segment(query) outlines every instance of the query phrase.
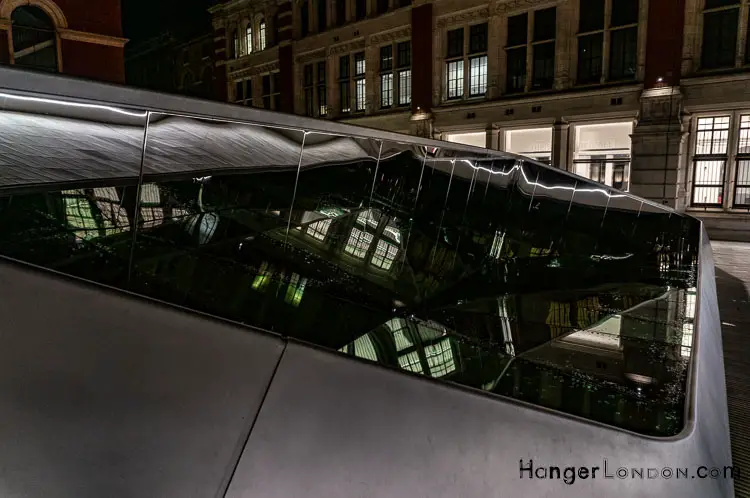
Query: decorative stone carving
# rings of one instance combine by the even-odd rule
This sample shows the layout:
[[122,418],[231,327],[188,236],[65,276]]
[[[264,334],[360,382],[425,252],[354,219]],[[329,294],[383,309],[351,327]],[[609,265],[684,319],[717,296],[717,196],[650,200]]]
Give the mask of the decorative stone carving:
[[230,79],[234,79],[253,76],[266,73],[275,71],[279,69],[279,65],[278,61],[274,61],[269,63],[256,66],[239,69],[233,72],[232,72],[230,68]]
[[296,59],[296,64],[304,64],[317,59],[324,59],[326,56],[326,52],[325,48],[317,50],[299,55]]
[[402,29],[374,35],[369,38],[369,44],[382,44],[386,42],[392,42],[398,39],[407,38],[411,37],[411,28],[406,28]]
[[485,20],[489,18],[489,9],[487,8],[478,9],[459,13],[439,19],[437,24],[439,28],[443,28],[449,26],[464,24],[474,22],[474,21]]
[[541,4],[549,4],[553,5],[559,2],[551,2],[548,0],[511,0],[507,1],[500,0],[493,5],[492,13],[493,15],[506,13],[510,11],[521,10],[528,8],[535,7]]
[[330,47],[327,55],[336,55],[343,54],[358,50],[362,50],[365,48],[366,44],[364,39],[362,39]]

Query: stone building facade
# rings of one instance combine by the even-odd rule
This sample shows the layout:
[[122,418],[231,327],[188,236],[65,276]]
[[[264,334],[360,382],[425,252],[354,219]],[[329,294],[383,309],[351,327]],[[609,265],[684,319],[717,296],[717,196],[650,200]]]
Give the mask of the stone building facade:
[[20,67],[124,84],[125,79],[124,64],[124,48],[126,41],[122,36],[120,0],[98,0],[94,2],[87,0],[0,0],[0,63],[16,65]]
[[400,0],[230,0],[212,8],[217,69],[225,75],[228,101],[521,153],[703,218],[713,237],[750,240],[750,40],[748,36],[749,0]]

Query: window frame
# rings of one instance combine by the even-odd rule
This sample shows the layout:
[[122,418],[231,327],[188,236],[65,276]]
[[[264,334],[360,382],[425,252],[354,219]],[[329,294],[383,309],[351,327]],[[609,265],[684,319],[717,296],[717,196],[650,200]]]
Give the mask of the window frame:
[[[367,69],[367,63],[365,51],[359,51],[351,54],[351,57],[354,62],[354,71],[350,71],[352,75],[352,79],[354,86],[354,113],[363,113],[367,111],[367,85],[366,81]],[[359,63],[362,62],[362,72],[359,71]]]
[[[411,105],[411,54],[412,50],[411,43],[411,39],[405,40],[397,40],[385,45],[379,46],[378,57],[379,62],[378,83],[378,109],[383,110],[402,108]],[[384,84],[386,80],[390,80],[390,103],[386,104],[384,101],[384,93],[385,89]],[[390,64],[384,67],[384,51],[390,48]],[[404,80],[408,81],[406,93],[402,92],[404,88]],[[405,46],[406,50],[402,50]]]
[[[686,194],[686,210],[696,212],[725,212],[746,213],[750,212],[750,204],[739,204],[735,203],[738,184],[737,177],[739,169],[739,160],[750,160],[750,153],[739,153],[739,142],[742,116],[750,116],[750,108],[741,108],[725,111],[698,113],[693,115],[690,125],[689,154],[689,167],[688,176],[689,182]],[[725,158],[724,170],[722,180],[722,204],[707,204],[693,203],[697,160],[715,158]],[[696,151],[698,135],[698,119],[722,117],[729,116],[729,132],[727,142],[727,152],[724,156],[718,155],[697,155]]]
[[[240,105],[244,105],[249,107],[253,107],[253,83],[252,78],[248,78],[241,80],[235,80],[233,83],[235,89],[234,94],[234,103]],[[238,86],[236,85],[241,85],[243,89],[243,99],[238,99],[237,91]]]
[[[276,83],[280,77],[280,71],[272,71],[272,72],[261,74],[261,88],[263,108],[269,110],[279,110],[280,98],[280,88],[276,87],[281,85]],[[263,78],[269,77],[269,93],[266,93],[265,88],[263,85]]]
[[[489,92],[489,19],[480,19],[476,22],[459,25],[447,26],[443,33],[445,43],[443,56],[442,83],[442,94],[444,102],[467,100],[476,100],[487,99]],[[478,26],[485,26],[484,49],[473,50],[472,42],[474,38],[471,31]],[[451,33],[461,32],[460,52],[452,50]],[[479,86],[484,91],[472,92],[472,84],[476,76],[480,82],[473,87]],[[471,68],[475,67],[479,69],[473,73]]]
[[[558,38],[557,27],[559,20],[559,13],[556,5],[551,6],[547,5],[539,8],[533,8],[516,14],[505,19],[507,36],[504,48],[505,54],[505,77],[503,93],[508,95],[551,90],[555,88],[555,79],[557,75],[557,62]],[[552,74],[547,83],[542,84],[540,79],[537,79],[537,55],[541,47],[545,48],[552,45]],[[548,11],[554,9],[555,29],[552,37],[537,38],[536,25],[537,17],[540,12]],[[511,44],[510,35],[510,18],[526,16],[525,41]],[[520,54],[518,60],[523,62],[523,71],[521,71],[522,85],[511,85],[513,79],[519,76],[510,77],[514,74],[510,70],[511,52]]]
[[[748,0],[738,0],[735,4],[716,7],[706,7],[707,1],[700,0],[699,11],[700,27],[699,32],[700,44],[696,55],[698,59],[698,68],[702,71],[718,71],[730,69],[738,67],[738,60],[742,61],[739,65],[745,64],[748,57],[746,49],[747,44],[740,43],[742,36],[743,24],[746,31],[747,29],[747,22],[743,23],[743,13],[747,13],[746,5]],[[731,64],[725,65],[707,66],[704,59],[706,27],[706,17],[713,14],[725,13],[733,10],[737,10],[737,16],[733,57]],[[744,47],[745,50],[742,59],[740,58]]]

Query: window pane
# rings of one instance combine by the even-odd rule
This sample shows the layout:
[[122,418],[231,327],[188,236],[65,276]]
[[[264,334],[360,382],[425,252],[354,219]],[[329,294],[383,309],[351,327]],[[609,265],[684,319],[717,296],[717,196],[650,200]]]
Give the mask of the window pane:
[[302,37],[306,36],[309,32],[309,7],[306,1],[302,3],[301,8],[300,22],[301,24],[301,35]]
[[487,55],[470,59],[470,96],[478,96],[486,94],[487,82]]
[[305,115],[309,117],[314,117],[314,111],[313,90],[312,86],[304,89],[305,107]]
[[320,85],[322,86],[318,86],[318,98],[319,116],[324,118],[327,114],[327,90],[325,85]]
[[526,47],[522,47],[518,48],[507,50],[507,73],[506,92],[519,92],[524,91],[526,79]]
[[380,76],[380,91],[381,107],[389,107],[393,105],[393,73],[387,73]]
[[340,57],[339,64],[339,75],[340,79],[349,78],[350,74],[350,65],[349,56],[345,55]]
[[304,76],[304,85],[307,86],[311,86],[313,83],[313,65],[311,64],[307,64],[309,65],[305,65],[303,70]]
[[355,81],[355,89],[356,93],[355,97],[356,101],[356,111],[364,111],[366,104],[366,85],[364,79],[360,79]]
[[318,62],[317,67],[317,82],[320,84],[324,84],[326,81],[326,63],[324,62]]
[[722,116],[721,117],[699,118],[697,126],[695,155],[723,155],[727,153],[730,116]]
[[554,39],[556,32],[556,7],[536,11],[534,14],[534,41],[541,41]]
[[583,33],[593,31],[599,30],[604,28],[604,0],[580,0],[580,9],[579,32]]
[[377,0],[377,10],[378,14],[382,14],[386,12],[387,12],[389,5],[389,0]]
[[237,82],[235,86],[235,99],[236,101],[240,101],[244,100],[244,94],[243,90],[244,90],[242,82]]
[[696,160],[695,165],[693,195],[693,205],[721,205],[723,201],[723,189],[725,160]]
[[347,113],[351,111],[351,106],[350,89],[349,82],[345,81],[340,83],[340,108],[342,113]]
[[735,57],[737,37],[739,9],[730,9],[704,14],[703,40],[701,60],[701,67],[708,69],[726,67],[733,67],[735,63]]
[[359,76],[360,75],[364,75],[365,71],[365,60],[364,53],[361,52],[354,55],[355,63],[355,75]]
[[407,105],[411,103],[411,70],[403,70],[399,72],[399,105]]
[[259,50],[264,50],[266,47],[266,24],[264,20],[261,20],[259,24]]
[[276,72],[271,74],[272,78],[272,84],[273,93],[279,93],[281,89],[280,72]]
[[552,87],[554,82],[555,42],[533,45],[533,68],[532,89],[547,89]]
[[262,85],[263,95],[267,95],[271,93],[271,76],[269,75],[263,75],[262,80]]
[[527,43],[528,27],[528,14],[525,13],[508,18],[508,35],[507,46],[510,47],[520,45],[524,45]]
[[366,8],[367,4],[366,0],[355,0],[355,15],[357,20],[365,19],[366,15]]
[[411,65],[411,45],[409,41],[403,42],[397,44],[398,60],[398,67],[407,67]]
[[610,73],[609,75],[611,80],[624,79],[630,79],[635,77],[636,69],[637,43],[637,26],[632,28],[620,29],[611,31],[610,62]]
[[463,55],[463,28],[454,30],[447,32],[447,57],[458,57]]
[[463,83],[464,79],[463,68],[463,61],[456,61],[447,63],[447,98],[450,99],[463,97]]
[[253,39],[252,28],[253,27],[249,26],[246,29],[246,47],[247,53],[249,53],[253,51]]
[[345,248],[346,252],[360,259],[364,258],[373,240],[372,234],[358,229],[359,228],[352,228],[350,235]]
[[612,7],[611,22],[611,26],[620,26],[638,23],[639,0],[613,0]]
[[750,206],[750,160],[739,160],[737,163],[737,171],[736,186],[734,202],[734,206],[739,207],[745,207]]
[[336,24],[340,26],[344,24],[346,20],[346,0],[335,0],[336,16]]
[[318,32],[324,31],[327,26],[327,4],[326,0],[316,0],[317,10]]
[[740,124],[738,146],[737,150],[738,154],[750,154],[750,115],[743,115],[740,119]]
[[393,56],[392,55],[392,45],[381,47],[380,52],[380,70],[384,71],[392,69]]
[[488,26],[486,22],[482,24],[476,25],[470,27],[470,45],[469,52],[470,54],[474,53],[485,52],[487,51],[487,42]]
[[591,35],[579,37],[578,42],[578,68],[577,83],[582,84],[599,82],[602,74],[602,53],[603,35],[600,33]]
[[371,261],[376,266],[385,270],[390,269],[398,254],[399,250],[398,246],[390,243],[385,240],[379,240]]

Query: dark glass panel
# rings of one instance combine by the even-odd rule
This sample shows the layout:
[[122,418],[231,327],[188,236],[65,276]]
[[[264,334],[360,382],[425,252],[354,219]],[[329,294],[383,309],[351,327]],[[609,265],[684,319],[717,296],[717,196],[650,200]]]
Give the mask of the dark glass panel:
[[555,60],[555,42],[548,42],[550,43],[537,44],[533,46],[533,66],[532,89],[551,89],[554,82]]
[[397,51],[398,61],[397,63],[399,68],[411,66],[411,44],[408,40],[407,42],[401,42],[397,44]]
[[524,13],[519,15],[513,16],[508,18],[508,31],[507,46],[509,47],[526,44],[528,39],[528,13]]
[[556,7],[539,10],[534,12],[534,41],[542,41],[555,39],[556,35]]
[[616,27],[631,24],[635,24],[638,22],[639,2],[638,0],[613,0],[611,18],[611,26]]
[[636,71],[637,49],[637,26],[632,28],[620,29],[611,31],[610,38],[610,64],[609,77],[611,80],[635,78]]
[[469,53],[471,54],[483,52],[487,51],[487,45],[488,27],[487,23],[470,26]]
[[521,47],[507,50],[507,71],[506,92],[511,93],[524,91],[526,80],[526,47]]
[[578,38],[578,69],[577,84],[596,83],[600,81],[602,73],[602,53],[603,35],[599,33],[597,34],[583,36]]
[[307,1],[303,1],[300,10],[300,14],[301,36],[303,37],[307,36],[309,32],[309,5]]
[[380,71],[386,71],[391,70],[393,66],[393,54],[392,45],[388,45],[380,48]]
[[727,67],[734,67],[737,41],[739,9],[729,9],[704,14],[703,39],[702,45],[701,66],[706,69],[711,69]]
[[579,32],[584,33],[592,31],[600,30],[604,28],[604,8],[605,0],[580,0],[580,5]]
[[463,28],[452,30],[447,32],[447,58],[458,57],[462,56],[464,51],[464,47]]
[[317,18],[318,26],[318,31],[320,32],[326,30],[327,26],[327,0],[317,0],[317,12],[318,20]]

